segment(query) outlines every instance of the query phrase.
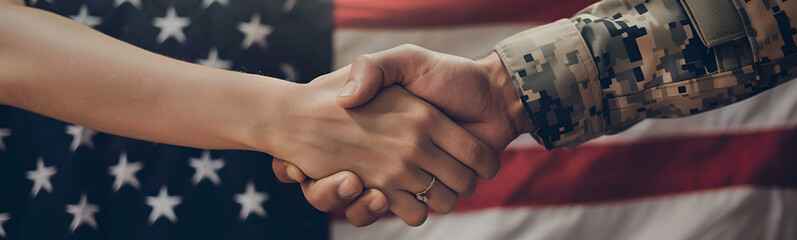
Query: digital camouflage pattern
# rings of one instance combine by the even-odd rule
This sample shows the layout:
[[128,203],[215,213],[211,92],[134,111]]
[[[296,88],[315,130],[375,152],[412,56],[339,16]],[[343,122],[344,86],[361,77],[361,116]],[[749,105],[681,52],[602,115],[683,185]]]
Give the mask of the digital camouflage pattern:
[[715,14],[735,14],[741,21],[744,34],[715,46],[706,47],[680,1],[674,0],[604,0],[584,9],[573,17],[521,32],[501,42],[496,48],[510,75],[535,129],[531,135],[548,148],[571,147],[602,135],[620,132],[647,118],[672,118],[692,115],[740,101],[797,77],[797,47],[795,43],[797,19],[789,17],[797,16],[797,1],[773,0],[731,0],[729,11]]

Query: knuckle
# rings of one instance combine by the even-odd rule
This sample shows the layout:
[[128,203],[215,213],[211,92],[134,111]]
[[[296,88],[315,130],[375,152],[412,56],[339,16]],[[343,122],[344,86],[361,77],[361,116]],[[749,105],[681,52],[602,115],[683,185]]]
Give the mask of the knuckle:
[[283,165],[282,165],[275,159],[272,163],[272,169],[275,175],[281,183],[289,183],[291,182],[287,175]]
[[293,183],[296,181],[294,181],[285,175],[283,174],[275,174],[276,178],[282,183]]
[[442,205],[442,207],[438,213],[445,214],[449,213],[453,211],[458,201],[458,197],[457,199],[456,197]]
[[412,116],[414,121],[419,124],[427,126],[435,122],[437,116],[433,110],[429,107],[418,107],[414,109],[414,112]]
[[465,159],[458,159],[467,165],[471,166],[475,165],[480,161],[480,157],[482,154],[482,150],[479,145],[471,141],[460,141],[461,145],[460,146],[463,152],[462,157]]
[[369,225],[369,222],[365,220],[364,220],[354,217],[350,218],[348,218],[348,220],[353,226],[358,227],[363,227]]
[[480,177],[487,179],[491,179],[495,177],[500,166],[500,162],[495,154],[487,146],[471,141],[465,141],[461,146],[463,150],[462,157],[464,159],[458,159],[466,165],[474,169],[478,173]]
[[403,51],[407,52],[411,56],[419,57],[424,56],[426,55],[429,50],[420,46],[412,44],[405,44],[401,46],[403,47]]
[[395,47],[399,50],[404,51],[418,51],[423,48],[420,48],[422,47],[412,44],[406,43],[401,45],[400,45],[397,47]]
[[428,214],[427,210],[423,210],[412,214],[410,215],[405,219],[404,220],[407,225],[411,226],[416,227],[421,225],[426,221]]
[[487,180],[491,180],[495,178],[498,173],[501,164],[500,160],[497,155],[493,154],[492,154],[482,157],[483,164],[482,164],[484,167],[483,171],[479,171],[479,177]]
[[462,185],[458,192],[461,197],[466,197],[470,196],[474,193],[477,186],[477,179],[475,175],[476,174],[470,173],[472,174],[466,174],[468,175],[462,177],[463,179]]
[[314,194],[315,195],[308,196],[306,197],[308,202],[314,207],[320,211],[326,212],[330,212],[334,210],[334,208],[330,203],[319,196]]
[[373,63],[375,59],[375,56],[372,54],[362,54],[355,58],[354,63],[355,64],[362,64]]
[[485,176],[487,180],[491,180],[495,178],[497,175],[500,169],[501,164],[500,160],[497,157],[490,161],[494,162],[493,167],[493,168],[490,172],[489,171],[487,176]]
[[345,215],[347,219],[353,226],[357,227],[361,227],[369,225],[375,221],[376,221],[376,216],[374,216],[366,214],[358,214],[347,209],[347,211],[345,211]]

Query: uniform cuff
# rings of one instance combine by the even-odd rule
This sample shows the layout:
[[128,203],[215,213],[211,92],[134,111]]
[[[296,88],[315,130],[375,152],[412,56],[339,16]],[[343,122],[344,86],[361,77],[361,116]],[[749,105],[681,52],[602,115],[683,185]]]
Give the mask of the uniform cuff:
[[524,31],[504,40],[496,46],[496,50],[511,77],[516,90],[534,127],[530,134],[547,148],[572,147],[605,133],[605,125],[601,89],[598,81],[597,70],[590,51],[581,35],[573,23],[566,19],[555,22]]

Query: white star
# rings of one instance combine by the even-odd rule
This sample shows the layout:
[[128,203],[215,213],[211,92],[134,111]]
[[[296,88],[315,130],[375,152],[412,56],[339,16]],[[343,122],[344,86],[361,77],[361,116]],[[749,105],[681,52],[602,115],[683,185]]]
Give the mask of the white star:
[[195,185],[199,183],[203,179],[207,178],[216,185],[220,185],[220,179],[216,171],[224,167],[225,163],[224,163],[223,159],[215,160],[210,159],[210,151],[204,150],[200,158],[190,158],[190,166],[195,169],[195,173],[193,179]]
[[198,62],[201,65],[222,69],[229,69],[233,66],[232,65],[231,61],[227,60],[223,60],[218,57],[218,53],[216,48],[211,48],[208,54],[208,55],[207,59],[199,59]]
[[167,193],[167,189],[164,185],[160,190],[159,195],[155,197],[148,196],[146,203],[152,207],[152,211],[149,218],[150,224],[154,224],[157,219],[163,216],[170,220],[170,221],[174,223],[178,220],[174,212],[174,207],[181,203],[182,199],[178,196],[169,196]]
[[36,170],[27,171],[27,178],[34,182],[33,187],[31,191],[32,197],[36,197],[42,188],[48,192],[52,193],[52,187],[50,179],[57,171],[55,166],[47,167],[44,166],[43,160],[40,156],[37,161],[37,166]]
[[6,238],[6,233],[3,227],[3,224],[10,219],[10,217],[9,213],[0,213],[0,237]]
[[[30,6],[34,6],[38,1],[39,0],[32,0]],[[49,3],[52,4],[52,0],[44,0],[44,1]]]
[[138,189],[140,184],[135,175],[138,171],[142,169],[142,163],[140,162],[128,163],[127,155],[123,152],[120,156],[118,164],[109,168],[109,174],[114,175],[115,179],[113,186],[115,192],[118,192],[123,185],[127,184],[136,189]]
[[266,49],[268,46],[266,36],[272,33],[272,27],[265,25],[260,24],[260,14],[253,14],[249,23],[239,23],[238,30],[245,34],[244,41],[243,39],[242,46],[245,50],[252,46],[253,43],[257,43],[261,49]]
[[93,28],[101,23],[101,18],[99,17],[91,16],[88,9],[87,5],[83,5],[80,9],[78,15],[73,15],[69,17],[76,22],[80,23],[91,28]]
[[236,194],[235,201],[241,205],[241,209],[240,216],[242,221],[245,221],[250,214],[254,213],[262,218],[266,218],[266,212],[261,204],[269,199],[268,193],[256,192],[254,184],[251,181],[247,183],[246,191],[240,194]]
[[12,133],[10,128],[0,128],[0,150],[2,150],[2,151],[6,150],[6,147],[3,140],[6,137],[11,135],[11,133]]
[[136,8],[141,8],[141,1],[139,0],[114,0],[114,6],[117,7],[121,6],[123,3],[127,2],[134,6]]
[[185,41],[185,35],[183,32],[183,28],[187,27],[190,23],[190,19],[185,17],[180,17],[178,16],[174,7],[170,7],[167,12],[165,17],[159,17],[155,19],[153,25],[160,28],[161,30],[158,36],[158,40],[161,44],[168,38],[172,37],[176,40],[181,43]]
[[213,3],[217,3],[222,6],[223,6],[227,5],[229,0],[203,0],[203,2],[202,4],[204,8],[206,8],[210,7]]
[[294,8],[297,1],[298,0],[286,0],[284,4],[283,5],[283,12],[286,13],[290,13],[293,9]]
[[285,74],[286,78],[285,80],[291,81],[292,82],[296,82],[298,79],[298,74],[293,66],[286,63],[281,63],[279,66],[280,70]]
[[65,210],[69,213],[73,215],[73,219],[70,225],[71,232],[73,232],[81,225],[85,223],[91,227],[95,229],[97,228],[97,223],[93,215],[100,211],[99,206],[94,204],[88,204],[86,193],[82,193],[79,203],[72,205],[67,205]]
[[91,129],[76,125],[71,125],[66,127],[66,133],[73,136],[73,140],[72,140],[70,148],[73,153],[80,145],[85,145],[93,150],[94,145],[92,139],[92,138],[97,132]]

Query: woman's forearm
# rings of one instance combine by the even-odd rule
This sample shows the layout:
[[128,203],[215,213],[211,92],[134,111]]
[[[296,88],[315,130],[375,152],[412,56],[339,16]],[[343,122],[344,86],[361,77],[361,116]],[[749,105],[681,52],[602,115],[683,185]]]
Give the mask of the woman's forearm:
[[296,84],[280,81],[268,81],[265,77],[209,68],[164,57],[119,41],[57,15],[31,8],[3,3],[0,7],[0,102],[101,131],[124,136],[185,146],[219,149],[253,149],[251,137],[247,131],[276,113],[281,101]]

